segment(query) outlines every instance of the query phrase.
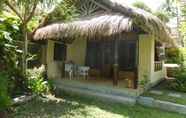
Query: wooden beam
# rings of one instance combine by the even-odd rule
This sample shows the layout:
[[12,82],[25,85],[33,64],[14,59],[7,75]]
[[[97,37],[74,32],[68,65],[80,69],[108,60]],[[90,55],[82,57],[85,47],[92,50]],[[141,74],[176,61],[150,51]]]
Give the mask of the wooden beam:
[[113,79],[113,85],[116,86],[118,85],[119,71],[118,58],[118,39],[115,38],[114,43],[114,58],[113,71],[114,74]]
[[135,73],[134,84],[134,89],[137,89],[138,87],[138,75],[139,67],[138,69],[139,65],[139,40],[140,39],[136,40],[136,53],[135,62],[136,60],[134,75]]

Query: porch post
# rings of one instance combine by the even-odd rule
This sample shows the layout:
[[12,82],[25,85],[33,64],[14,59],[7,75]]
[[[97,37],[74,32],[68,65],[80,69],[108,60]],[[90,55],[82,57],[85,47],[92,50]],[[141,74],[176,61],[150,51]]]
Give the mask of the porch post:
[[113,71],[114,75],[113,80],[113,85],[116,86],[118,85],[119,69],[118,60],[118,39],[115,38],[114,43],[114,58]]

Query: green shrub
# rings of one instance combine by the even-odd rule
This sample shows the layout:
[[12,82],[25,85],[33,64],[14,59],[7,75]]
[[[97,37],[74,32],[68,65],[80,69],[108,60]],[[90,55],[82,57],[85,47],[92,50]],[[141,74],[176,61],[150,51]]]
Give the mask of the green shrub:
[[149,75],[145,74],[143,75],[143,79],[139,81],[139,85],[142,87],[145,87],[149,82],[148,76]]
[[0,73],[0,111],[5,109],[9,107],[11,103],[10,101],[11,101],[9,96],[8,93],[8,76],[7,78],[6,74],[2,73]]
[[34,93],[39,95],[44,94],[50,93],[51,88],[52,88],[50,83],[46,80],[44,80],[45,69],[44,66],[40,66],[42,67],[31,69],[29,69],[27,73],[28,81],[27,79],[28,88]]
[[183,55],[182,51],[178,48],[170,48],[166,49],[166,63],[170,63],[181,64],[182,66],[183,62]]
[[185,69],[181,69],[176,72],[176,77],[175,75],[176,80],[175,80],[171,83],[170,83],[169,87],[174,90],[182,92],[186,92],[186,70]]

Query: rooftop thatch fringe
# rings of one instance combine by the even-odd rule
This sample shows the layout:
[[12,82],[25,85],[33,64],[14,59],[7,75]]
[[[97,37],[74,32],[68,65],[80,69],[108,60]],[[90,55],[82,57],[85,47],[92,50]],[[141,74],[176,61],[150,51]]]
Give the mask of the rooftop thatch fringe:
[[82,37],[87,38],[103,36],[109,36],[115,34],[117,34],[123,32],[123,31],[128,32],[132,30],[132,19],[124,17],[123,15],[115,14],[105,14],[103,15],[96,16],[86,19],[77,21],[66,23],[60,23],[54,24],[38,29],[35,34],[34,37],[35,40],[46,39],[62,39],[67,37],[69,38]]
[[73,39],[73,38],[78,37],[83,37],[87,38],[96,37],[107,36],[124,32],[129,32],[133,29],[134,25],[138,27],[146,32],[155,36],[157,41],[158,40],[165,43],[175,45],[174,41],[170,38],[169,32],[164,23],[160,21],[157,17],[147,12],[140,9],[128,6],[123,3],[121,3],[121,0],[92,0],[92,1],[102,5],[109,9],[110,9],[110,13],[104,14],[98,16],[90,17],[87,19],[82,19],[78,21],[74,21],[69,23],[60,23],[54,24],[38,29],[35,33],[34,38],[35,40],[48,39],[62,39],[66,37]]

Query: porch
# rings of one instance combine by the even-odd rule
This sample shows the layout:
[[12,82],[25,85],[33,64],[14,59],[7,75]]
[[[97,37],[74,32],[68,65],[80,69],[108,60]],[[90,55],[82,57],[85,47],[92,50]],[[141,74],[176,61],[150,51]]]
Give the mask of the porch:
[[[63,52],[65,52],[66,56],[64,59],[65,64],[71,64],[75,67],[71,67],[76,69],[72,71],[76,73],[77,69],[77,66],[83,67],[87,67],[89,68],[88,72],[88,76],[87,80],[77,79],[77,76],[75,76],[75,80],[78,81],[88,82],[94,84],[104,84],[104,83],[109,86],[119,86],[123,88],[130,88],[137,89],[137,85],[138,77],[137,73],[138,53],[138,34],[134,33],[126,33],[110,37],[101,37],[101,39],[78,39],[74,40],[72,44],[64,44],[65,50],[63,51],[60,51],[64,49],[60,49],[59,53],[56,53],[56,55],[60,55]],[[66,75],[63,72],[62,76]]]

